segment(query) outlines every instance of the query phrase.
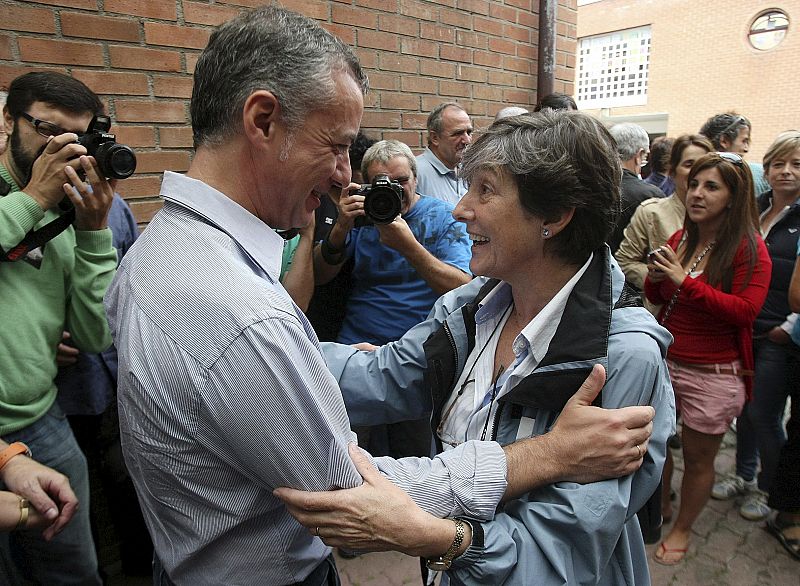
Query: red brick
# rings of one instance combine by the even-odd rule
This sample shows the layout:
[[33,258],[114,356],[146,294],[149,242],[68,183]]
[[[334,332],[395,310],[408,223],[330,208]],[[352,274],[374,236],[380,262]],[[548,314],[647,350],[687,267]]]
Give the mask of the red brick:
[[489,16],[507,22],[517,22],[518,14],[518,10],[494,3],[489,6]]
[[142,201],[136,199],[129,201],[129,205],[138,223],[146,223],[152,220],[153,216],[163,207],[163,200],[147,201]]
[[557,20],[563,21],[567,22],[571,24],[577,24],[577,11],[560,5],[557,10]]
[[419,59],[391,54],[382,53],[378,57],[381,70],[394,71],[408,73],[417,73],[419,69],[420,63]]
[[381,93],[380,104],[382,109],[397,110],[418,110],[420,106],[420,101],[418,96],[413,94],[383,92]]
[[516,55],[516,44],[510,41],[504,39],[490,38],[488,40],[488,47],[489,51],[498,53],[502,53],[510,55]]
[[[279,3],[286,8],[294,11],[316,20],[327,20],[329,12],[329,2],[322,0],[283,0]],[[267,2],[263,0],[251,0],[251,4],[243,4],[250,7],[263,5]],[[240,2],[228,2],[236,4]]]
[[479,34],[471,32],[459,30],[456,34],[457,42],[458,45],[465,45],[471,47],[482,49],[487,49],[487,36],[483,34]]
[[[164,20],[170,20],[174,21],[177,19],[176,2],[173,0],[105,0],[103,9],[107,12]],[[95,1],[92,1],[92,9],[96,9]]]
[[162,148],[190,148],[193,146],[192,129],[190,126],[171,126],[169,127],[159,127],[159,134],[160,144]]
[[406,39],[401,39],[401,53],[406,54],[415,55],[423,57],[430,57],[434,58],[438,56],[438,51],[439,45],[430,41]]
[[166,170],[181,172],[188,170],[190,160],[188,152],[182,151],[162,150],[158,151],[137,152],[137,173],[160,173]]
[[525,26],[533,30],[538,30],[539,20],[538,14],[533,14],[526,12],[519,12],[517,20],[518,24]]
[[473,50],[461,47],[449,45],[442,45],[440,48],[440,57],[444,60],[471,63],[472,59]]
[[369,70],[370,69],[376,69],[378,65],[378,52],[373,49],[362,48],[360,49],[355,49],[355,53],[360,63],[362,68]]
[[152,126],[114,126],[112,130],[116,135],[117,141],[135,148],[155,147],[155,133]]
[[423,20],[432,21],[437,21],[437,10],[429,5],[413,0],[400,0],[400,13],[404,15]]
[[402,118],[402,128],[407,129],[411,129],[426,130],[427,126],[427,120],[428,114],[407,113],[403,113]]
[[495,85],[509,86],[513,87],[515,84],[516,75],[510,72],[494,70],[488,70],[488,83]]
[[407,76],[402,79],[401,85],[402,91],[424,94],[434,94],[437,92],[438,84],[437,80],[423,77],[413,76]]
[[[536,75],[517,75],[515,84],[517,88],[536,89],[537,85],[537,80]],[[574,78],[574,71],[571,75],[571,78]]]
[[[380,31],[391,32],[397,34],[415,37],[419,35],[420,23],[414,19],[395,15],[385,15],[381,14],[379,17],[379,23],[378,27]],[[424,26],[429,23],[421,23]]]
[[485,83],[488,79],[488,73],[486,69],[481,67],[472,67],[461,64],[457,65],[457,79]]
[[183,52],[186,62],[186,73],[193,74],[197,61],[200,56],[200,52]]
[[50,71],[63,73],[67,73],[66,68],[48,67],[41,67],[22,65],[10,65],[0,64],[0,88],[7,89],[12,80],[23,74],[35,71]]
[[503,36],[503,23],[493,19],[489,19],[478,17],[473,18],[473,25],[475,31],[487,33],[494,36]]
[[420,133],[415,131],[388,131],[383,133],[382,139],[389,140],[397,140],[404,143],[413,148],[419,147],[422,143],[421,140]]
[[445,63],[428,60],[420,60],[420,73],[424,75],[430,75],[436,77],[450,78],[451,79],[455,77],[455,65],[451,63]]
[[367,8],[380,11],[384,11],[392,13],[397,13],[399,6],[398,0],[356,0],[356,5]]
[[[401,77],[393,73],[383,73],[375,71],[369,72],[370,88],[376,90],[384,89],[393,90],[399,90]],[[405,77],[401,79],[413,79],[410,77]]]
[[440,19],[442,24],[460,28],[469,29],[472,27],[472,17],[464,12],[453,10],[443,9],[440,12]]
[[422,22],[420,25],[420,32],[419,36],[424,39],[428,39],[444,43],[453,43],[455,40],[455,32],[453,28],[448,26],[442,26],[435,24]]
[[18,40],[21,60],[39,63],[49,63],[71,65],[83,65],[100,66],[104,65],[102,47],[97,44],[63,41],[39,38],[21,37]]
[[159,45],[166,46],[199,49],[203,49],[206,45],[211,32],[211,29],[192,28],[184,26],[146,22],[145,25],[145,41],[150,45]]
[[13,49],[12,40],[10,36],[6,35],[0,35],[0,59],[7,60],[13,60]]
[[21,31],[43,33],[54,33],[56,29],[53,11],[49,9],[42,8],[38,8],[16,5],[9,5],[3,4],[3,10],[2,25],[5,30]]
[[379,92],[369,92],[364,98],[364,109],[378,109],[380,106],[380,102],[379,98],[380,94]]
[[46,4],[50,5],[91,10],[97,10],[97,5],[96,0],[35,0],[40,4]]
[[361,126],[367,128],[377,128],[382,130],[392,128],[399,128],[401,125],[401,114],[396,112],[365,111],[362,120]]
[[523,73],[530,73],[532,64],[529,60],[525,59],[521,59],[514,57],[506,56],[508,57],[504,57],[504,68],[508,70]]
[[473,96],[477,99],[496,101],[502,101],[503,97],[503,89],[499,86],[495,86],[476,84],[473,88]]
[[533,93],[527,90],[507,89],[504,93],[504,98],[506,102],[520,104],[524,104],[533,103]]
[[538,61],[538,46],[527,44],[520,44],[516,46],[517,51],[516,56],[521,58],[528,59],[532,61]]
[[489,52],[479,51],[473,51],[472,62],[476,65],[498,68],[502,66],[502,56],[498,54]]
[[170,97],[191,98],[193,83],[192,77],[186,76],[154,76],[153,85],[154,95],[158,97]]
[[506,0],[506,4],[520,8],[526,10],[530,10],[533,8],[533,4],[531,0]]
[[398,38],[396,35],[383,32],[378,32],[362,29],[357,30],[358,47],[365,47],[387,51],[394,52],[398,51]]
[[161,180],[161,176],[145,176],[135,175],[124,181],[119,182],[117,188],[120,194],[124,196],[126,199],[133,198],[153,197],[158,195],[160,191]]
[[375,13],[366,10],[343,6],[331,6],[331,20],[335,23],[371,29],[373,30],[377,29],[378,17]]
[[126,69],[140,69],[145,66],[148,70],[161,71],[181,71],[181,53],[174,51],[153,49],[138,47],[115,45],[108,46],[111,66]]
[[135,20],[131,19],[115,18],[81,13],[61,12],[62,33],[66,36],[124,41],[140,41],[139,23]]
[[72,76],[82,81],[96,93],[101,94],[144,95],[149,95],[148,80],[147,75],[143,73],[128,73],[93,70],[82,70],[76,69],[72,71]]
[[489,3],[485,0],[459,0],[456,7],[460,10],[485,15],[489,15]]
[[470,97],[471,93],[470,89],[471,85],[464,82],[445,80],[441,80],[440,83],[440,95],[445,96]]
[[186,110],[184,102],[170,101],[153,101],[119,100],[116,101],[116,108],[117,120],[123,122],[153,122],[184,123],[187,121]]
[[216,26],[236,16],[241,12],[241,8],[224,6],[199,2],[191,2],[184,0],[183,5],[183,10],[184,18],[187,23]]
[[502,36],[525,43],[530,42],[530,31],[528,28],[507,24],[503,26],[503,31]]
[[345,43],[351,46],[355,45],[356,31],[353,27],[334,24],[326,23],[320,23],[324,28],[339,38]]

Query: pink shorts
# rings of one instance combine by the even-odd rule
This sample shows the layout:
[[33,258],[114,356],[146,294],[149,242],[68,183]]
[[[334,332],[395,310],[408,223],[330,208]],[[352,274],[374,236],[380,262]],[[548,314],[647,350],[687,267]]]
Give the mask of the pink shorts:
[[[695,369],[684,363],[679,364],[668,359],[667,363],[676,398],[676,407],[685,425],[694,430],[705,434],[714,435],[725,433],[733,419],[739,415],[745,402],[745,386],[742,377],[734,374],[718,374],[712,371]],[[729,365],[741,368],[737,361]]]

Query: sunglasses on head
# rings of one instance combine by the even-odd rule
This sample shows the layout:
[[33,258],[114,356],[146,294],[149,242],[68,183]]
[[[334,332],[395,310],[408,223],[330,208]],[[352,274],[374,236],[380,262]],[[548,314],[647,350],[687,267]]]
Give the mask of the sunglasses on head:
[[743,167],[744,163],[742,158],[739,154],[731,152],[715,152],[721,158],[741,168]]

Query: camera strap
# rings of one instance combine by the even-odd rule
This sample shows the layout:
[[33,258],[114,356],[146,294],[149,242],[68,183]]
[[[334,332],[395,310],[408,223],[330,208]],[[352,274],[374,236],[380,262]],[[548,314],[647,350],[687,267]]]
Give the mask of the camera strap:
[[[20,243],[8,251],[4,251],[0,246],[0,262],[14,262],[23,258],[31,251],[43,245],[57,236],[67,228],[75,220],[75,211],[73,207],[55,219],[38,229],[32,230],[28,233]],[[3,185],[0,185],[0,194],[4,191],[3,196],[9,192],[5,191]],[[0,182],[10,189],[10,187],[6,181],[0,178]]]

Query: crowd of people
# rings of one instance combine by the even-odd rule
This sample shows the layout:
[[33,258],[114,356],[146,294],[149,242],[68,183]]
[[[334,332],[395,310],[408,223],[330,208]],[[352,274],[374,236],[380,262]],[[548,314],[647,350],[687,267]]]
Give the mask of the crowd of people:
[[[742,497],[741,516],[762,521],[793,557],[800,559],[797,389],[800,384],[800,210],[800,131],[783,132],[758,165],[746,160],[752,125],[743,115],[725,113],[711,117],[698,133],[654,139],[634,123],[606,127],[561,93],[543,97],[531,113],[518,105],[501,108],[491,126],[475,133],[469,112],[458,102],[442,102],[427,117],[427,148],[417,156],[400,140],[374,140],[359,130],[368,80],[351,48],[311,20],[271,5],[246,12],[217,28],[196,63],[190,111],[195,153],[187,173],[165,172],[161,189],[164,205],[141,235],[129,208],[78,139],[105,107],[90,87],[60,72],[29,72],[12,81],[3,112],[9,145],[0,155],[0,294],[4,298],[0,402],[0,579],[45,584],[100,584],[98,506],[89,499],[90,480],[103,486],[125,573],[152,574],[154,584],[338,585],[333,545],[344,555],[390,549],[423,558],[425,580],[442,572],[442,584],[649,584],[645,543],[660,541],[654,561],[675,566],[687,553],[692,527],[709,499]],[[714,460],[725,432],[736,422],[736,474],[715,479]],[[673,485],[671,447],[681,446],[686,468],[680,488]],[[793,417],[783,425],[789,395]]]

